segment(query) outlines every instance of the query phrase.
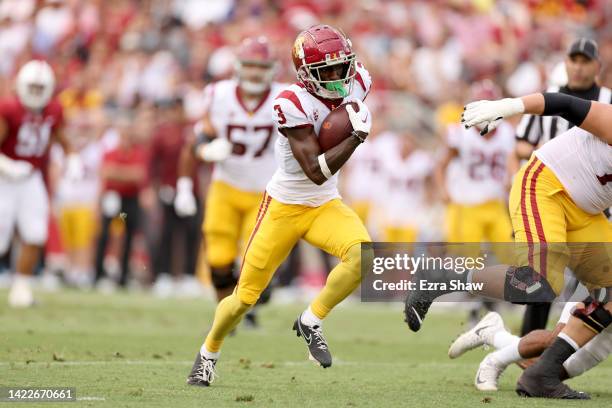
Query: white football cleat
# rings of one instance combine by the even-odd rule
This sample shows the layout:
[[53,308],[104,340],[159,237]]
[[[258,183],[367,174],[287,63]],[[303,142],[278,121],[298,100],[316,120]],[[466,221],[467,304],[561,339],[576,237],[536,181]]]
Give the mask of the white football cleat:
[[460,335],[451,345],[448,351],[448,356],[452,359],[459,357],[466,352],[482,345],[492,345],[494,333],[504,329],[503,321],[500,315],[495,312],[490,312],[482,318],[478,324],[468,331]]
[[480,364],[474,382],[476,388],[481,391],[498,391],[498,380],[506,367],[500,367],[495,358],[490,355],[487,355]]
[[152,292],[156,297],[161,298],[167,298],[173,295],[175,288],[175,284],[173,279],[170,275],[166,273],[161,273],[157,278],[152,288]]
[[33,293],[31,287],[31,278],[19,275],[15,275],[14,280],[9,293],[8,300],[9,306],[16,308],[25,308],[33,306],[34,300]]

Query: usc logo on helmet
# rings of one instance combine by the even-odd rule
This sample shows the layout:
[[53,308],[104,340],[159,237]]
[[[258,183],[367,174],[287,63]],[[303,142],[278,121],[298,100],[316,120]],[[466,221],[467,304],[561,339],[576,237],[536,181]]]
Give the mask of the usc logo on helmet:
[[293,54],[294,58],[303,59],[304,55],[303,44],[305,40],[305,38],[303,35],[299,35],[296,39],[294,43],[293,50]]

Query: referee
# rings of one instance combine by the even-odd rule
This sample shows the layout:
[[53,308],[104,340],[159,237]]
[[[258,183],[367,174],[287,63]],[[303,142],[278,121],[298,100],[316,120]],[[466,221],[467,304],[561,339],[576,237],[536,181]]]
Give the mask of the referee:
[[[565,64],[568,80],[567,85],[560,87],[551,87],[546,92],[558,92],[589,100],[594,100],[604,103],[612,103],[612,91],[608,88],[596,85],[596,78],[601,68],[597,44],[593,39],[581,38],[572,42],[565,59]],[[524,115],[517,128],[515,155],[518,160],[528,159],[535,149],[573,126],[567,121],[561,117],[547,116]],[[541,304],[539,305],[527,305],[525,312],[521,333],[521,337],[535,329],[545,329],[547,322],[551,304]]]

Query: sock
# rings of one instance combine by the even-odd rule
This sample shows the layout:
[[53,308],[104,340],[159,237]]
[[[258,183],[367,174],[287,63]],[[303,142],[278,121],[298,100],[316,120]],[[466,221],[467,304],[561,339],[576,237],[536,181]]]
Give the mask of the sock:
[[219,351],[223,342],[225,337],[234,329],[251,306],[240,301],[236,293],[233,293],[226,297],[218,304],[215,315],[212,327],[206,338],[205,342],[206,350],[215,353]]
[[490,354],[498,363],[498,367],[506,368],[509,364],[520,361],[522,358],[519,352],[518,346],[520,341],[520,338],[516,336],[511,336],[515,338],[511,340],[512,342],[508,344],[504,347]]
[[[555,366],[562,367],[563,362],[568,359],[571,355],[575,353],[577,349],[563,337],[568,337],[567,335],[561,336],[562,332],[560,334],[551,345],[545,350],[540,359],[542,363],[546,364],[547,366],[551,365]],[[570,337],[571,341],[575,343]]]
[[507,346],[516,342],[518,345],[518,341],[520,341],[520,337],[516,336],[505,330],[502,330],[495,333],[493,337],[493,346],[497,351]]
[[29,285],[31,286],[32,282],[33,279],[31,275],[21,274],[23,273],[17,272],[14,274],[13,281],[14,283],[18,283],[17,282]]
[[331,310],[355,290],[359,285],[361,281],[361,244],[355,244],[349,248],[342,258],[340,263],[333,268],[328,277],[325,286],[311,304],[310,309],[314,316],[320,320],[324,319]]
[[322,320],[314,314],[310,306],[302,313],[302,314],[300,318],[302,324],[309,326],[319,326],[319,328],[322,324]]
[[580,347],[569,335],[568,335],[562,332],[558,334],[558,337],[562,338],[564,340],[576,351],[581,348]]
[[209,359],[218,359],[220,355],[220,351],[215,352],[211,352],[206,349],[206,345],[204,344],[203,343],[200,350],[200,354],[206,358]]

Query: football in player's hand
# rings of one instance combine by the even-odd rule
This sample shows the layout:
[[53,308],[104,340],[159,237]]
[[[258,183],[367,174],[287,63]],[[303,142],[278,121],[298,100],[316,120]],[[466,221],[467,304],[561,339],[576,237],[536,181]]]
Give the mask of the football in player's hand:
[[349,102],[339,106],[330,112],[323,122],[318,135],[319,144],[322,152],[325,152],[338,144],[350,136],[353,130],[346,108],[346,104],[351,104],[354,110],[358,113],[359,109],[358,103],[353,102]]

